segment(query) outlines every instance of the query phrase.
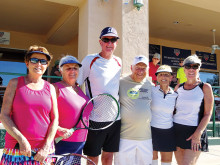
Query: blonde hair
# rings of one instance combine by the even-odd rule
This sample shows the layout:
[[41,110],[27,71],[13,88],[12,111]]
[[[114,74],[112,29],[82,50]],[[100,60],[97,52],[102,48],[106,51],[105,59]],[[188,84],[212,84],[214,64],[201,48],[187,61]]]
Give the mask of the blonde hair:
[[25,62],[28,62],[29,61],[31,56],[34,52],[35,51],[42,52],[42,54],[46,55],[48,62],[50,62],[52,58],[52,56],[46,48],[41,46],[35,45],[31,45],[33,46],[30,46],[24,58]]

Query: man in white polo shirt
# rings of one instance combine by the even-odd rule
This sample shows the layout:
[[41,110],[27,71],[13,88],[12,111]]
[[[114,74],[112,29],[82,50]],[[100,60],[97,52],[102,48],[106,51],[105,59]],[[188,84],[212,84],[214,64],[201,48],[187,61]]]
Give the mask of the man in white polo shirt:
[[121,79],[120,82],[120,87],[119,91],[121,111],[121,126],[120,143],[119,152],[115,153],[114,161],[116,165],[151,165],[153,156],[152,142],[151,133],[150,120],[151,122],[151,111],[150,107],[151,97],[151,91],[153,83],[146,78],[148,66],[149,65],[148,60],[144,55],[140,55],[135,57],[132,66],[131,64],[131,69],[132,73],[128,76]]

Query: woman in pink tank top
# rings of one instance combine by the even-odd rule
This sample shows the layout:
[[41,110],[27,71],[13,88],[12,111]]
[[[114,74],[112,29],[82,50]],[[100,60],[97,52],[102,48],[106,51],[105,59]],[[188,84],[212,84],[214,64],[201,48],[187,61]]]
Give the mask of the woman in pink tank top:
[[[6,89],[3,101],[3,104],[0,118],[7,132],[5,139],[5,146],[0,164],[2,165],[6,164],[23,165],[27,164],[32,165],[36,165],[45,163],[50,164],[51,160],[47,158],[48,154],[54,153],[54,138],[58,125],[58,113],[56,95],[55,88],[46,81],[42,79],[42,76],[46,70],[50,62],[52,57],[49,53],[46,48],[34,45],[30,47],[25,57],[25,62],[28,69],[28,76],[11,79]],[[37,153],[35,156],[30,155],[32,150]]]
[[[57,137],[61,136],[64,139],[55,145],[56,150],[55,151],[56,154],[75,153],[82,154],[82,150],[84,146],[86,140],[87,134],[87,129],[83,129],[77,130],[73,133],[69,130],[76,125],[79,119],[82,108],[88,101],[88,98],[77,85],[76,82],[78,76],[79,68],[82,66],[76,58],[72,56],[68,55],[61,59],[59,65],[60,71],[62,75],[63,80],[54,84],[57,93],[57,97],[59,116],[59,124],[57,132]],[[92,109],[92,103],[87,110],[87,114],[89,115]],[[83,127],[83,125],[80,121],[76,127]]]

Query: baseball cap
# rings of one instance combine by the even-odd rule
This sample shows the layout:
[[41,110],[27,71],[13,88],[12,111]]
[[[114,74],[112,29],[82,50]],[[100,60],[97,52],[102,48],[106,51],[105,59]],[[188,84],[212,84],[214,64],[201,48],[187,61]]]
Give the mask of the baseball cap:
[[202,59],[198,59],[200,58],[195,54],[188,56],[183,62],[183,66],[188,65],[195,64],[199,64],[201,66],[202,65],[201,60]]
[[107,27],[102,30],[99,38],[101,39],[103,36],[111,36],[115,37],[119,39],[118,34],[115,28],[111,27]]
[[79,65],[80,68],[82,65],[76,58],[70,55],[66,55],[68,56],[64,56],[63,59],[62,57],[59,63],[59,67],[61,67],[65,64],[75,63]]
[[168,72],[172,74],[172,70],[170,66],[166,65],[161,65],[157,70],[155,74],[157,76],[158,73],[163,72]]
[[147,58],[143,55],[139,55],[135,57],[133,61],[133,65],[132,63],[133,66],[137,64],[142,62],[143,63],[147,65],[148,67],[149,62]]
[[160,60],[160,54],[159,53],[155,53],[153,56],[153,58],[156,58]]

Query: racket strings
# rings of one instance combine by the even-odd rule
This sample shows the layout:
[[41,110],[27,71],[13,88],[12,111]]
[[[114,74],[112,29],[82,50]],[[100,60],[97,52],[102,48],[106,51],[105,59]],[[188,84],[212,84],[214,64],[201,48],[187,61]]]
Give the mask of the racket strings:
[[[119,109],[117,100],[113,99],[111,96],[104,94],[94,97],[92,100],[89,101],[93,103],[93,109],[89,117],[89,121],[88,122],[88,118],[83,118],[83,123],[87,125],[90,128],[88,129],[97,130],[104,129],[108,127],[114,123],[117,119],[119,115]],[[85,116],[86,112],[82,112],[84,113],[83,116]],[[93,119],[98,119],[98,121],[97,121]]]
[[77,156],[73,155],[75,156],[69,155],[67,156],[63,156],[65,157],[60,158],[56,164],[57,165],[81,165],[81,157]]
[[95,118],[100,118],[104,121],[102,122],[111,121],[112,121],[116,119],[118,110],[118,104],[116,100],[115,100],[111,97],[107,95],[99,95],[99,96],[94,98],[93,101],[93,106],[94,106],[93,110],[91,114],[92,116],[93,114],[97,117]]
[[55,164],[56,165],[94,165],[96,164],[89,159],[81,155],[76,154],[72,154],[70,155],[66,155],[60,158]]

